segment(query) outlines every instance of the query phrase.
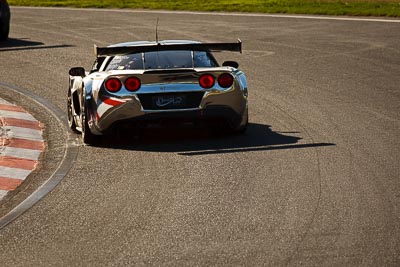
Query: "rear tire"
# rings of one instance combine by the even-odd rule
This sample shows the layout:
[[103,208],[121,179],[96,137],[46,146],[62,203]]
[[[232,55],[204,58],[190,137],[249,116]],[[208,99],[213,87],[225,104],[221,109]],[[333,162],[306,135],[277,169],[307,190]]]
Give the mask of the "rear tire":
[[237,134],[244,134],[247,130],[248,123],[248,119],[247,118],[246,124],[238,128],[235,132]]
[[249,118],[248,114],[248,110],[246,107],[246,110],[244,114],[245,118],[245,124],[241,126],[240,126],[236,129],[232,132],[235,134],[244,134],[246,131],[248,126]]
[[71,91],[69,88],[68,92],[67,101],[67,108],[68,126],[72,131],[77,132],[75,119],[74,118],[74,112],[72,104],[72,98]]
[[81,117],[82,131],[81,133],[83,142],[88,145],[96,145],[98,142],[98,136],[93,134],[90,129],[87,120],[89,116],[88,115],[88,111],[86,105],[88,104],[84,103],[83,106],[84,106],[82,110],[81,111]]

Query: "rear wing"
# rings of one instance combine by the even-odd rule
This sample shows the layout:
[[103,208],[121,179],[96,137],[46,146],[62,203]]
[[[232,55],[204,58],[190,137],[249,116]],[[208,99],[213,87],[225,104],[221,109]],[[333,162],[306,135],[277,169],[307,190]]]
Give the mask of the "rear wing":
[[215,51],[213,52],[222,51],[227,51],[238,52],[242,53],[242,43],[240,39],[235,43],[200,43],[178,44],[165,44],[159,43],[152,45],[132,46],[110,47],[100,47],[94,46],[94,52],[97,57],[105,56],[109,56],[124,55],[129,54],[146,52],[163,51],[188,50],[199,51]]

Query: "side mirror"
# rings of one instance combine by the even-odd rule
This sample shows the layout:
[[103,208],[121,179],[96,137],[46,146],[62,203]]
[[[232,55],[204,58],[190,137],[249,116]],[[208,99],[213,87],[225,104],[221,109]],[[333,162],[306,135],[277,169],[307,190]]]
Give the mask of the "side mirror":
[[81,67],[74,67],[69,70],[69,75],[72,76],[79,76],[84,77],[86,76],[85,69]]
[[238,68],[239,66],[239,64],[235,61],[225,61],[222,66],[227,66],[235,68]]

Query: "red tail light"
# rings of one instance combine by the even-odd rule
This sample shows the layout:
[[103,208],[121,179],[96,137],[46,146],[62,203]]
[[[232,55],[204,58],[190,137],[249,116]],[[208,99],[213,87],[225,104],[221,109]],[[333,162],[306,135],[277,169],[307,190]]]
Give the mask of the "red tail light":
[[128,91],[136,91],[140,89],[141,85],[141,80],[139,78],[135,77],[129,77],[125,82],[125,86]]
[[218,83],[221,87],[226,88],[231,87],[233,83],[233,76],[231,74],[225,73],[223,74],[221,74],[218,78]]
[[121,89],[122,85],[121,81],[119,79],[115,78],[110,78],[105,82],[105,86],[107,90],[113,93],[117,92]]
[[204,74],[200,76],[199,81],[200,86],[206,89],[208,89],[214,86],[215,82],[215,79],[213,75],[209,74]]

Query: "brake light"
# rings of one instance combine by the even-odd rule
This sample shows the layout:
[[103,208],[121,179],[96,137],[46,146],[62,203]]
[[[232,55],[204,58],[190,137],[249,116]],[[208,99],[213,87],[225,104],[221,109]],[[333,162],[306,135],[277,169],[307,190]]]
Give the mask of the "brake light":
[[122,85],[121,81],[119,79],[115,78],[110,78],[105,82],[105,86],[107,90],[113,93],[117,92],[121,89]]
[[135,77],[129,77],[125,82],[125,86],[128,91],[136,91],[140,89],[141,85],[141,80],[139,78]]
[[233,77],[232,75],[228,73],[223,73],[225,74],[221,74],[218,78],[218,83],[221,87],[226,88],[231,87],[233,83]]
[[214,86],[215,82],[215,79],[213,75],[209,74],[204,74],[200,76],[199,81],[200,86],[206,89],[208,89]]

